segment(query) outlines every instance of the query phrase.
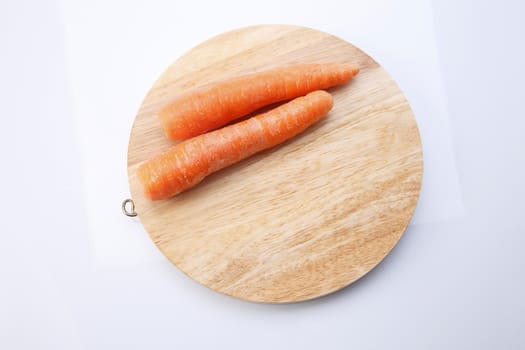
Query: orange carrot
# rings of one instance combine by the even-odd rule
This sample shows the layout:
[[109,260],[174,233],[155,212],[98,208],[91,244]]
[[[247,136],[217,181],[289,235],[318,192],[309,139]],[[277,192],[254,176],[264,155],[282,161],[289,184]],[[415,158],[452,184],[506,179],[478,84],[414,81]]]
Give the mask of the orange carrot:
[[137,171],[138,178],[143,185],[145,196],[153,200],[169,198],[196,185],[209,175],[265,149],[275,146],[300,133],[327,114],[333,103],[331,95],[324,91],[315,91],[303,97],[297,98],[270,111],[232,125],[193,138],[173,146],[168,150],[141,164]]
[[168,138],[174,140],[183,140],[220,127],[232,121],[271,103],[292,99],[316,90],[324,89],[350,81],[359,71],[357,67],[351,64],[304,64],[285,67],[242,76],[203,86],[181,94],[159,111],[158,116]]

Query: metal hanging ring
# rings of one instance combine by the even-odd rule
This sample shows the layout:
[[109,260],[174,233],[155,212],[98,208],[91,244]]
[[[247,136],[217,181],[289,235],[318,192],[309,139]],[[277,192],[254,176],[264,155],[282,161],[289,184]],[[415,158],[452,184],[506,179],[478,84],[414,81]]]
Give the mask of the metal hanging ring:
[[[133,200],[128,198],[129,199],[125,199],[122,203],[122,211],[124,214],[125,215],[129,217],[133,217],[137,216],[137,213],[135,211],[135,206]],[[128,212],[128,203],[130,203],[129,207],[130,207]]]

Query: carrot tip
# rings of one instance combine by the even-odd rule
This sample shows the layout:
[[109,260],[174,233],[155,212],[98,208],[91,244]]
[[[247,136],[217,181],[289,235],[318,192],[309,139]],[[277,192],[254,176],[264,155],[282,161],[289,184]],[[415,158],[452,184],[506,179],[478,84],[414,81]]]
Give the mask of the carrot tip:
[[353,66],[352,72],[353,76],[356,76],[359,72],[360,70],[357,66]]

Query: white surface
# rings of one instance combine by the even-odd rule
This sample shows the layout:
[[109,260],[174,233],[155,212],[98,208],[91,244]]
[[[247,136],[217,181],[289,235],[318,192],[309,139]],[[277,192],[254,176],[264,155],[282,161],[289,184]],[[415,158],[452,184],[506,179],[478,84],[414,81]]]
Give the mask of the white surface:
[[[159,13],[160,5],[154,6],[151,2],[135,3],[130,7],[127,2],[90,2],[88,6],[80,6],[72,1],[64,1],[61,8],[64,21],[65,47],[81,156],[83,164],[85,202],[95,251],[98,261],[106,263],[130,263],[163,259],[156,251],[144,251],[142,240],[129,238],[129,223],[115,221],[115,206],[127,192],[127,174],[121,162],[125,160],[130,129],[136,112],[147,91],[160,74],[181,53],[211,36],[235,28],[262,22],[275,22],[299,23],[327,31],[353,42],[384,64],[407,94],[418,120],[424,145],[425,171],[421,199],[413,219],[412,224],[435,222],[461,214],[463,208],[457,173],[454,163],[448,113],[438,58],[430,0],[411,2],[411,16],[406,15],[404,9],[383,0],[375,0],[353,6],[349,14],[331,15],[335,5],[327,2],[326,16],[309,17],[315,2],[310,7],[304,4],[295,16],[282,15],[290,11],[274,12],[275,6],[266,6],[258,11],[251,11],[245,16],[226,17],[206,16],[206,25],[197,27],[189,13],[197,13],[201,5],[185,6],[184,12],[174,4]],[[322,19],[333,17],[332,23]],[[97,135],[97,142],[93,143],[93,135]]]
[[[400,1],[345,2],[343,8],[334,1],[289,3],[269,1],[235,6],[227,1],[215,5],[198,2],[87,3],[47,1],[0,3],[0,104],[2,108],[0,133],[1,179],[4,195],[0,204],[0,275],[0,349],[226,348],[379,349],[384,348],[425,349],[524,349],[525,287],[522,269],[525,226],[523,221],[525,125],[523,109],[525,70],[524,25],[520,18],[525,8],[519,1],[484,5],[476,2]],[[336,294],[310,302],[278,306],[247,303],[222,296],[195,283],[172,266],[154,247],[138,222],[121,216],[119,203],[127,195],[126,162],[127,140],[134,114],[153,81],[174,58],[206,38],[232,28],[255,23],[291,23],[314,27],[337,35],[358,45],[385,66],[404,90],[420,123],[425,153],[425,181],[416,216],[399,244],[382,264],[358,282]]]
[[[327,31],[353,42],[384,64],[406,93],[418,120],[424,147],[425,168],[421,199],[413,219],[412,224],[436,222],[462,214],[462,200],[453,156],[449,119],[438,58],[430,0],[410,2],[410,15],[406,15],[406,10],[384,0],[373,0],[346,7],[353,10],[335,15],[336,4],[325,2],[326,9],[314,18],[309,17],[316,2],[304,3],[295,15],[285,15],[293,11],[273,11],[278,5],[277,1],[241,16],[227,17],[205,16],[206,26],[196,26],[193,17],[186,13],[197,13],[201,5],[185,6],[183,11],[174,4],[159,12],[163,6],[150,2],[136,3],[131,6],[126,2],[90,2],[88,6],[80,6],[74,1],[64,1],[62,8],[68,68],[85,178],[84,187],[85,201],[93,243],[98,261],[106,263],[131,263],[164,259],[155,251],[144,251],[142,240],[129,238],[129,224],[115,219],[114,206],[127,194],[127,175],[122,162],[125,161],[130,128],[139,105],[152,84],[173,60],[189,48],[214,35],[235,28],[258,23],[298,23]],[[97,142],[93,143],[93,135],[97,135]]]

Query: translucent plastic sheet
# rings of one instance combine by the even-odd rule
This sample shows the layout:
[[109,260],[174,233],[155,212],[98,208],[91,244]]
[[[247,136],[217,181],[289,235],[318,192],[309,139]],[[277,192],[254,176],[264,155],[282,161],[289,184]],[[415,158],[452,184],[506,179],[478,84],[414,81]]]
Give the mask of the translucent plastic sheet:
[[[261,23],[286,23],[308,26],[334,34],[360,47],[385,67],[403,90],[413,109],[420,129],[424,150],[424,175],[421,196],[411,224],[418,224],[444,221],[462,213],[463,207],[454,158],[447,108],[434,32],[432,7],[430,0],[406,1],[411,9],[410,13],[399,10],[394,2],[376,0],[364,2],[350,2],[324,1],[322,10],[311,11],[315,2],[302,1],[294,13],[278,10],[280,1],[264,1],[264,5],[243,4],[239,11],[251,14],[240,17],[221,15],[221,7],[226,1],[203,4],[198,1],[185,2],[183,6],[174,3],[164,3],[161,8],[155,1],[133,2],[95,2],[60,1],[59,5],[64,23],[68,69],[78,136],[80,140],[84,172],[84,192],[94,247],[99,261],[106,263],[130,263],[162,258],[152,244],[144,244],[148,239],[139,223],[120,214],[120,202],[129,195],[127,182],[126,161],[129,132],[136,112],[144,96],[154,81],[175,58],[193,46],[214,35],[234,28]],[[207,8],[205,14],[200,10],[203,6]]]

